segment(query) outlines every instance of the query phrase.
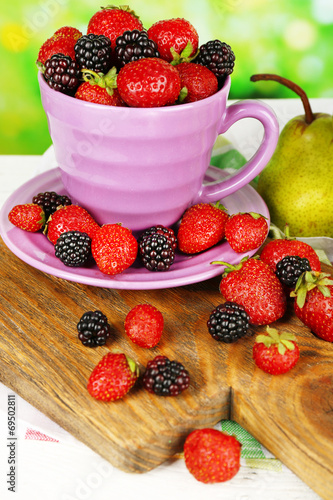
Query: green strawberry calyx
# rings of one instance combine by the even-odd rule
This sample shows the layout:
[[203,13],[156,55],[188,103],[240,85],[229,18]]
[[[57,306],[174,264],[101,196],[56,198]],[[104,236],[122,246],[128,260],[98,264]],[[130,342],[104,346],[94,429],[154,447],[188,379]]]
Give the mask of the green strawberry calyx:
[[[253,212],[248,212],[248,214],[254,218],[256,220],[262,218],[264,218],[266,221],[267,219],[268,218],[259,213]],[[243,214],[242,212],[241,214]]]
[[101,7],[101,10],[121,10],[125,12],[127,12],[134,16],[135,18],[140,19],[138,15],[136,14],[134,10],[133,11],[129,5],[118,5],[120,6],[110,4],[105,7]]
[[[245,262],[249,260],[250,256],[246,256],[241,259],[241,260],[238,265],[233,265],[229,263],[222,261],[214,261],[210,262],[210,264],[214,264],[221,265],[225,267],[224,271],[222,275],[222,278],[226,277],[228,274],[234,271],[239,271],[243,266]],[[254,255],[256,256],[251,257],[252,259],[259,260],[259,255]]]
[[187,44],[180,54],[176,51],[174,47],[171,47],[170,50],[171,53],[173,58],[170,64],[174,66],[184,62],[190,62],[194,60],[197,56],[199,52],[199,49],[192,57],[191,55],[193,51],[193,46],[192,44],[189,40]]
[[90,83],[92,86],[97,85],[105,89],[109,95],[113,95],[113,91],[117,86],[117,71],[116,67],[112,67],[105,76],[102,72],[97,73],[92,70],[84,69],[81,70],[83,80]]
[[125,354],[126,359],[129,367],[130,371],[138,377],[140,373],[139,370],[139,368],[135,362],[135,361]]
[[331,297],[331,292],[328,286],[333,285],[333,281],[330,274],[321,272],[313,271],[305,271],[298,279],[295,288],[295,290],[290,293],[290,297],[297,297],[296,300],[298,307],[303,308],[305,303],[308,292],[316,288],[321,292],[324,297]]
[[288,332],[279,332],[277,329],[267,326],[266,330],[268,334],[260,334],[256,337],[255,342],[258,343],[263,343],[268,349],[272,346],[277,346],[277,351],[278,349],[279,354],[284,355],[287,350],[295,350],[295,344],[293,343],[296,339],[295,334]]

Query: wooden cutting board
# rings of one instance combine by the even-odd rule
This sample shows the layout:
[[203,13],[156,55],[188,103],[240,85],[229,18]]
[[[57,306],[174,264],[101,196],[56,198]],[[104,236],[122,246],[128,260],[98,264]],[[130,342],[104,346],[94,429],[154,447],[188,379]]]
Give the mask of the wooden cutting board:
[[[45,414],[117,467],[128,472],[145,472],[155,467],[181,450],[186,436],[195,428],[215,425],[220,419],[231,419],[239,423],[324,499],[333,499],[333,344],[318,339],[294,316],[291,302],[284,320],[277,325],[297,335],[302,356],[293,371],[281,376],[271,376],[256,368],[252,359],[253,333],[230,346],[217,342],[208,334],[206,322],[211,312],[222,300],[218,289],[219,277],[197,284],[176,288],[148,291],[113,290],[81,285],[44,274],[21,261],[0,242],[1,324],[0,349],[0,380]],[[189,389],[177,398],[163,398],[147,393],[139,382],[123,400],[110,403],[97,402],[88,393],[85,386],[93,368],[108,350],[126,353],[138,363],[142,373],[147,362],[160,353],[183,363],[190,372],[191,384]],[[138,348],[125,337],[123,324],[128,311],[138,303],[151,303],[163,313],[166,327],[158,347],[151,349]],[[112,326],[112,337],[107,346],[90,349],[82,345],[77,337],[76,324],[84,311],[101,309],[107,316]],[[257,327],[256,332],[264,331],[264,327]]]

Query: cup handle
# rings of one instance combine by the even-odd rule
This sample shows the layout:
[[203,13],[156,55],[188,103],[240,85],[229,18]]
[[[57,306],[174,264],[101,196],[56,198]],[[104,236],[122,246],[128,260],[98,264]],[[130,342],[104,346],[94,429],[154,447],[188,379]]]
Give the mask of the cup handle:
[[237,121],[244,118],[254,118],[259,120],[262,124],[264,128],[264,136],[259,148],[252,158],[240,169],[221,181],[207,184],[202,186],[202,189],[194,203],[210,203],[215,202],[233,193],[247,184],[257,176],[263,169],[270,159],[276,147],[279,135],[279,127],[277,119],[272,109],[264,103],[252,100],[244,100],[233,104],[226,108],[225,114],[221,117],[221,125],[218,133],[223,134]]

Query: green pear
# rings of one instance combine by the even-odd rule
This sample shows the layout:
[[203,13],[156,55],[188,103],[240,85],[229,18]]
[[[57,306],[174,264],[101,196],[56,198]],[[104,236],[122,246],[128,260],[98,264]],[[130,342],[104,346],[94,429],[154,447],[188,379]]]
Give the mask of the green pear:
[[275,80],[285,85],[296,92],[301,97],[306,115],[296,116],[287,123],[280,134],[276,149],[270,161],[260,175],[257,190],[266,203],[270,212],[271,221],[282,230],[288,224],[292,235],[300,237],[326,236],[333,237],[333,117],[325,113],[312,113],[309,101],[304,91],[292,82],[276,75],[264,75],[252,75],[251,81],[266,80]]

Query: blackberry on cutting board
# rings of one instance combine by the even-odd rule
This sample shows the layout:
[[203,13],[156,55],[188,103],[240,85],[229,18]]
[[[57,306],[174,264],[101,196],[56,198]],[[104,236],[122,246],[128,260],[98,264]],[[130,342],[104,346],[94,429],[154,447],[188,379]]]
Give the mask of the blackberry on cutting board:
[[76,62],[80,65],[80,69],[86,69],[94,71],[97,73],[101,72],[105,74],[107,73],[111,66],[111,42],[109,38],[104,35],[98,35],[90,33],[79,38],[74,46]]
[[219,88],[223,86],[226,76],[230,75],[233,71],[235,62],[235,56],[230,46],[226,43],[216,39],[207,42],[199,47],[199,52],[194,62],[205,66],[212,71],[218,80]]
[[82,344],[89,347],[104,346],[111,333],[111,329],[106,316],[100,311],[96,310],[97,311],[89,311],[84,313],[80,319],[77,325],[78,337]]
[[80,69],[78,64],[68,56],[61,54],[53,54],[45,63],[44,77],[48,85],[53,89],[62,93],[73,95],[79,84],[80,78]]
[[157,233],[153,233],[140,239],[139,246],[139,255],[144,266],[150,271],[167,271],[174,262],[175,253],[173,247],[173,245],[166,236]]
[[188,372],[181,363],[175,361],[171,361],[165,356],[160,355],[148,362],[143,378],[143,384],[146,390],[160,396],[176,396],[189,387],[190,377]]
[[46,222],[50,215],[56,211],[59,206],[67,206],[72,204],[71,200],[68,196],[64,195],[60,195],[53,191],[48,191],[39,193],[32,198],[32,203],[36,204],[42,207],[44,211],[45,215]]
[[128,63],[140,59],[145,58],[160,57],[157,45],[153,40],[149,39],[146,32],[135,29],[131,31],[127,30],[120,36],[116,40],[116,45],[115,50],[119,64],[123,66]]
[[207,322],[208,330],[210,334],[215,340],[227,343],[232,343],[236,341],[240,338],[246,335],[249,327],[249,316],[246,312],[243,306],[233,302],[226,302],[218,306],[212,311],[209,319]]
[[85,265],[88,261],[91,255],[91,239],[86,232],[75,231],[69,231],[61,234],[58,238],[55,244],[55,256],[61,260],[66,266],[73,267],[79,267]]
[[276,264],[276,275],[281,283],[291,288],[296,286],[297,281],[300,276],[306,271],[311,271],[311,267],[308,258],[302,258],[296,255],[292,255],[290,256],[286,256],[282,259]]

